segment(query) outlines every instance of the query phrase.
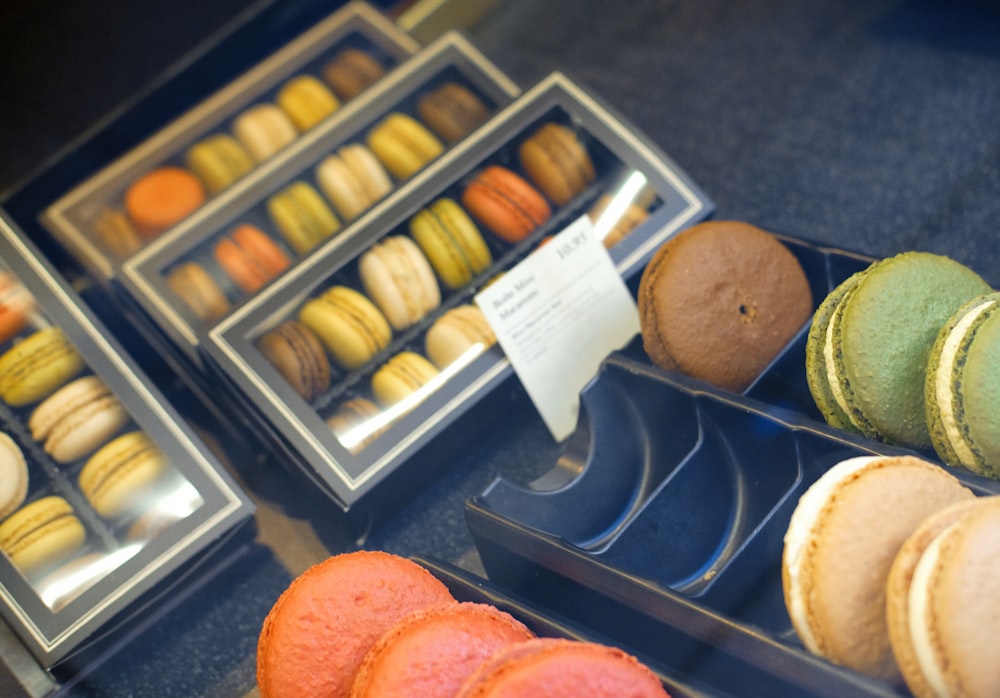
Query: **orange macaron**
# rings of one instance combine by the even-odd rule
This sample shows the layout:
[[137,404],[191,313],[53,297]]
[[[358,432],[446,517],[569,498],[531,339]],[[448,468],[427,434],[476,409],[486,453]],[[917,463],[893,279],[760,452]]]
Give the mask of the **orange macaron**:
[[355,678],[350,698],[442,698],[454,696],[461,686],[480,664],[504,647],[531,639],[535,636],[525,625],[507,613],[487,604],[465,602],[415,611],[386,632],[367,653]]
[[125,193],[125,211],[138,232],[147,239],[155,237],[168,228],[176,224],[199,208],[206,201],[207,195],[201,182],[194,174],[183,168],[172,166],[165,166],[151,171],[134,182]]
[[264,622],[257,647],[257,681],[261,698],[292,696],[348,696],[355,676],[367,653],[385,632],[409,614],[420,609],[456,603],[445,585],[424,568],[411,560],[380,551],[358,551],[334,556],[312,567],[293,581],[277,600]]
[[466,187],[461,196],[461,203],[470,214],[488,229],[506,242],[517,243],[527,237],[551,217],[551,208],[542,194],[518,174],[502,166],[492,165],[482,170]]
[[275,241],[260,229],[250,224],[241,224],[216,244],[214,254],[217,262],[238,287],[246,293],[254,293],[289,266],[292,261]]

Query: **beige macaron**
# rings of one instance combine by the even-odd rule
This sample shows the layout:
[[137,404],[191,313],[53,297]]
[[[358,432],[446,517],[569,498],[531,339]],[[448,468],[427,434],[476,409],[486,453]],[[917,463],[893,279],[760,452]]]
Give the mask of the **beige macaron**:
[[799,500],[787,530],[782,561],[782,577],[784,597],[792,624],[807,649],[833,662],[886,681],[900,682],[900,675],[891,649],[885,611],[886,583],[893,560],[907,538],[927,516],[955,502],[974,498],[974,494],[943,468],[913,456],[860,456],[839,462],[816,481]]
[[1000,695],[1000,653],[995,640],[1000,634],[1000,497],[994,496],[966,501],[943,510],[925,520],[907,540],[896,557],[890,572],[887,588],[887,617],[893,649],[907,685],[917,698],[929,698],[937,696],[983,698]]

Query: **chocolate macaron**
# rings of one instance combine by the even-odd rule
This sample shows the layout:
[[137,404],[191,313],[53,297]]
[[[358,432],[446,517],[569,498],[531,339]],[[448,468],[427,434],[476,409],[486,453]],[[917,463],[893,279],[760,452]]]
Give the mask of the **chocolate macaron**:
[[258,349],[288,382],[296,392],[307,401],[313,401],[330,386],[330,367],[323,345],[314,332],[305,325],[294,320],[288,320],[262,335],[257,342]]

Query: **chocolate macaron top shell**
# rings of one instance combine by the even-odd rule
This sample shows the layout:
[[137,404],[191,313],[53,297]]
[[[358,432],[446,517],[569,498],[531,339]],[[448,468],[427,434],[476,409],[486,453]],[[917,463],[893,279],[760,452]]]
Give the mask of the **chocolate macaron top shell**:
[[638,299],[643,344],[651,360],[660,367],[676,370],[733,391],[744,391],[810,318],[813,308],[812,294],[804,272],[796,257],[775,236],[751,224],[733,221],[714,221],[699,224],[682,232],[661,245],[641,277]]

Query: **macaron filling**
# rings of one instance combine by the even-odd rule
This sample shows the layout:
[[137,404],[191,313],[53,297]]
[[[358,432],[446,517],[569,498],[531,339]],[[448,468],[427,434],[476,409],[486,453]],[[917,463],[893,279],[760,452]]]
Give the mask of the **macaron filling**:
[[935,538],[922,555],[914,571],[908,594],[909,629],[911,642],[921,671],[924,677],[933,688],[936,695],[950,696],[942,664],[943,658],[939,658],[934,650],[934,642],[932,626],[933,621],[929,609],[929,594],[934,585],[933,575],[938,566],[942,542],[949,531],[954,528],[955,523]]
[[810,625],[806,598],[808,594],[804,588],[802,570],[808,548],[821,513],[834,491],[846,481],[882,457],[877,456],[858,456],[840,462],[825,473],[803,494],[792,516],[784,538],[785,548],[784,556],[788,577],[789,614],[802,641],[812,653],[821,654],[818,641]]
[[946,337],[935,373],[935,396],[946,439],[961,463],[971,467],[979,461],[967,439],[956,415],[954,398],[953,383],[961,347],[965,344],[965,339],[980,317],[991,307],[996,304],[997,300],[986,300],[966,312],[955,325]]

